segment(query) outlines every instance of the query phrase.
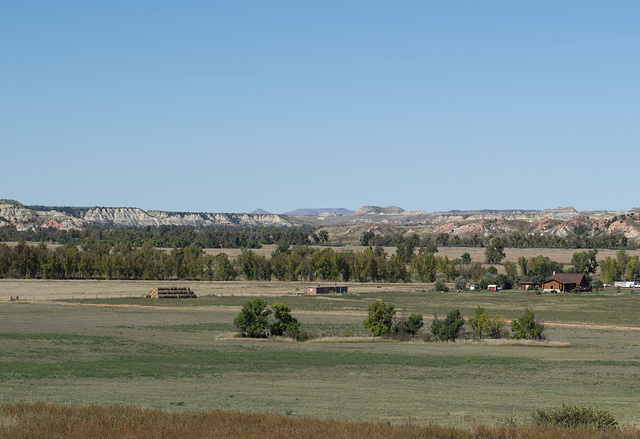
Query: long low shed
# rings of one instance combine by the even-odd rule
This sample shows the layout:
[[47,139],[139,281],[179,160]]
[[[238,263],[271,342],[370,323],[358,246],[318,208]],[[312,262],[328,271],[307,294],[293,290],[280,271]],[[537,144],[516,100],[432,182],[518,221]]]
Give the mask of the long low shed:
[[306,295],[330,294],[344,294],[348,293],[348,286],[310,286],[306,288]]

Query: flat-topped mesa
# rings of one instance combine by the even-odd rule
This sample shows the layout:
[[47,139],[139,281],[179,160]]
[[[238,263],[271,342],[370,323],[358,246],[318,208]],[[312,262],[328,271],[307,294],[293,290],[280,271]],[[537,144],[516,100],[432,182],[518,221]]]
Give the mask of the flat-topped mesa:
[[354,215],[369,215],[373,214],[380,215],[396,215],[401,214],[405,212],[405,210],[397,206],[382,207],[378,206],[364,206],[356,211]]

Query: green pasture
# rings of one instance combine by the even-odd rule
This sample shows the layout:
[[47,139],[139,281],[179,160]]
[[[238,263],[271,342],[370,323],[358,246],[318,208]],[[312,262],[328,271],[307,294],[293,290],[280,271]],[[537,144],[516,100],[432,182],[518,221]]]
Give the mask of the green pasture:
[[[381,300],[395,305],[399,312],[404,309],[411,313],[420,313],[429,318],[435,313],[440,316],[444,315],[454,308],[459,308],[465,316],[473,315],[477,306],[484,306],[493,314],[500,314],[509,319],[517,318],[527,306],[531,309],[543,320],[551,322],[622,326],[640,326],[640,294],[620,293],[610,292],[570,294],[528,294],[520,290],[493,292],[484,291],[472,292],[450,293],[378,289],[373,289],[367,292],[351,293],[345,295],[307,296],[284,295],[277,297],[271,295],[264,298],[269,303],[281,302],[286,304],[295,312],[307,311],[330,312],[366,313],[367,306],[375,300]],[[132,298],[69,300],[63,302],[94,304],[116,304],[127,305],[188,308],[205,307],[240,307],[251,297],[224,295],[194,299],[158,299]]]
[[[278,413],[296,417],[341,418],[352,420],[453,424],[492,423],[528,417],[535,408],[549,408],[565,403],[599,406],[609,409],[622,423],[640,425],[640,330],[546,325],[549,340],[569,343],[571,347],[515,346],[464,342],[458,343],[393,342],[354,338],[302,343],[234,338],[232,321],[247,297],[222,296],[188,300],[110,299],[57,304],[0,303],[0,401],[39,400],[55,403],[86,404],[118,404],[174,410],[217,409]],[[286,302],[307,330],[337,336],[345,334],[365,335],[361,325],[367,305],[378,298],[411,312],[443,315],[456,306],[468,317],[479,304],[510,319],[518,316],[527,305],[545,322],[568,322],[589,325],[639,326],[640,296],[603,294],[527,296],[522,293],[450,293],[398,292],[373,289],[367,292],[342,296],[314,297],[285,296],[265,298],[269,302]]]

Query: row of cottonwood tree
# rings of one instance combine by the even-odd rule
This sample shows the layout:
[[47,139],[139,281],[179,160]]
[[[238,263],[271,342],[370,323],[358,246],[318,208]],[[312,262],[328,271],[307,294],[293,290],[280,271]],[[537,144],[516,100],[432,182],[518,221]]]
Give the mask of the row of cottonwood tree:
[[623,249],[619,250],[616,258],[608,257],[601,261],[596,260],[597,250],[576,252],[573,256],[572,265],[567,267],[542,255],[530,258],[520,257],[515,261],[503,261],[504,273],[498,273],[496,266],[487,266],[479,261],[473,261],[468,253],[463,253],[460,258],[450,259],[446,256],[438,256],[436,246],[416,248],[406,241],[398,245],[395,252],[390,255],[381,247],[367,247],[360,251],[335,251],[330,247],[291,246],[285,241],[281,241],[270,255],[257,254],[250,249],[243,249],[237,258],[229,258],[226,253],[206,254],[201,246],[192,246],[163,250],[146,243],[139,247],[119,243],[111,246],[106,242],[88,242],[80,246],[70,243],[54,248],[44,244],[30,245],[21,240],[17,245],[0,244],[0,278],[84,279],[211,280],[254,280],[370,282],[434,282],[438,279],[454,283],[456,289],[463,289],[471,282],[477,282],[483,288],[493,283],[507,290],[520,280],[541,282],[553,274],[565,271],[582,273],[591,276],[599,266],[603,281],[610,283],[615,280],[640,278],[640,264],[638,256],[631,256]]

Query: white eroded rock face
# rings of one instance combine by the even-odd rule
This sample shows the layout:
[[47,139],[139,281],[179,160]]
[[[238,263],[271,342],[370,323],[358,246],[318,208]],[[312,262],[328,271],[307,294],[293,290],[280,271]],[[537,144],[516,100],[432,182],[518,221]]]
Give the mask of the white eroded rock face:
[[253,226],[266,225],[289,226],[293,225],[279,215],[271,214],[260,215],[256,214],[212,213],[184,213],[157,211],[153,210],[148,211],[136,208],[97,208],[87,211],[84,217],[85,221],[90,221],[96,224],[106,224],[124,227],[138,227],[168,225],[177,226],[188,226],[197,228],[218,225],[230,225]]
[[37,217],[35,211],[28,209],[21,204],[17,202],[10,200],[0,200],[0,217],[1,217],[10,222],[14,222],[25,223],[34,221]]
[[[541,210],[486,210],[437,212],[429,213],[421,210],[406,211],[399,207],[366,206],[351,214],[339,215],[333,212],[325,212],[311,218],[309,224],[337,227],[347,225],[386,224],[393,227],[418,226],[425,232],[464,236],[475,235],[484,236],[516,232],[563,236],[571,235],[580,226],[587,234],[604,233],[618,233],[630,238],[638,238],[640,234],[640,209],[611,212],[604,211],[590,212],[577,212],[572,206]],[[273,214],[170,212],[127,207],[29,207],[13,200],[0,200],[0,226],[13,225],[22,230],[36,227],[70,229],[87,227],[92,225],[109,227],[184,226],[199,228],[224,225],[231,226],[290,226],[305,223],[304,218]]]
[[12,200],[0,200],[0,220],[7,224],[13,224],[20,228],[31,227],[82,228],[91,225],[99,225],[122,227],[143,227],[150,226],[155,227],[163,225],[176,226],[188,226],[198,228],[219,225],[259,226],[292,226],[291,222],[281,215],[271,214],[197,213],[190,213],[168,212],[135,208],[106,207],[78,208],[73,211],[74,215],[50,208],[43,210],[32,209]]

